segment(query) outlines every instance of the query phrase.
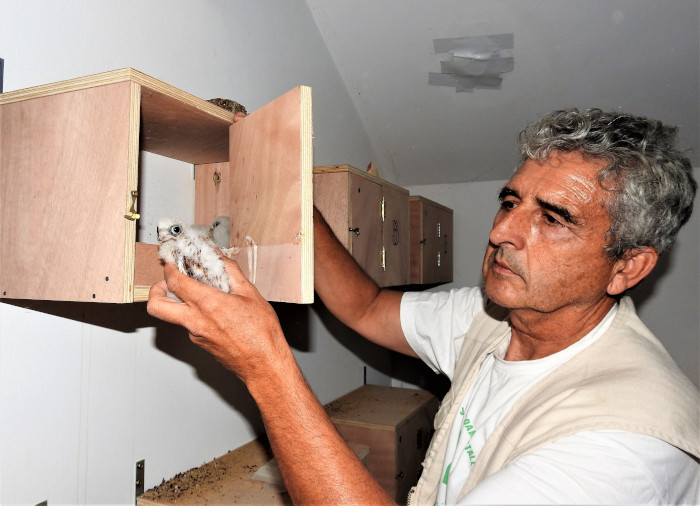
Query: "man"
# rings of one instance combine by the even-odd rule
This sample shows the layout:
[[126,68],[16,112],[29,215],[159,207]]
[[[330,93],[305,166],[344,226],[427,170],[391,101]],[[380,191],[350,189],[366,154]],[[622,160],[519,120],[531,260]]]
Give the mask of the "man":
[[[453,381],[435,420],[436,432],[425,460],[423,475],[409,501],[421,504],[490,503],[696,503],[700,498],[698,392],[639,319],[625,293],[647,276],[691,214],[696,188],[689,161],[674,148],[675,130],[653,121],[618,113],[557,111],[520,133],[522,162],[499,196],[501,203],[490,234],[483,265],[484,291],[466,288],[445,293],[404,293],[382,290],[363,273],[331,233],[319,214],[315,214],[315,273],[317,294],[340,320],[370,340],[394,350],[420,358]],[[295,502],[390,502],[339,437],[303,379],[271,308],[230,262],[226,265],[233,278],[231,294],[222,294],[180,275],[172,264],[165,267],[167,287],[185,301],[183,305],[167,298],[165,281],[153,286],[148,307],[151,314],[189,328],[193,341],[207,349],[246,383],[261,412],[290,495]],[[295,449],[305,448],[302,461]]]

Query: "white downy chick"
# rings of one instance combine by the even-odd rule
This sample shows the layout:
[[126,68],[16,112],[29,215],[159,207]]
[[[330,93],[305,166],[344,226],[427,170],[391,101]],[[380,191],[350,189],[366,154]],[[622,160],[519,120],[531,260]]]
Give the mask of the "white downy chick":
[[213,240],[213,241],[219,248],[226,249],[230,247],[229,232],[230,234],[230,218],[227,216],[218,216],[213,221],[210,231],[210,236]]
[[157,225],[157,234],[160,245],[159,250],[159,257],[166,262],[173,262],[182,273],[196,280],[228,293],[230,288],[228,275],[225,270],[224,263],[215,250],[215,245],[200,228],[185,225],[182,220],[171,218],[162,218]]

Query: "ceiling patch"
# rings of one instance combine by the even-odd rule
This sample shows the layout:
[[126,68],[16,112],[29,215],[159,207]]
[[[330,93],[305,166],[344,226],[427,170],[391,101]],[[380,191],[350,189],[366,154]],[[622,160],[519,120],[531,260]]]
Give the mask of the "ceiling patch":
[[514,45],[514,34],[499,34],[497,35],[433,39],[435,53],[439,54],[448,53],[448,59],[441,61],[441,69],[439,73],[429,72],[429,85],[454,87],[457,92],[471,92],[477,88],[500,89],[502,81],[502,74],[512,71],[514,67],[513,49]]

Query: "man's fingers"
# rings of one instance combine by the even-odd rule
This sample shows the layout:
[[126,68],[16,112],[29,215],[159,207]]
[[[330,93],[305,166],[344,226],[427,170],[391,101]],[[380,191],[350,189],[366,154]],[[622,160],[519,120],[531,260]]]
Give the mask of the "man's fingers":
[[168,289],[166,282],[162,280],[152,286],[149,292],[149,297],[147,305],[147,311],[150,315],[171,323],[182,325],[186,320],[186,312],[189,308],[184,304],[175,300],[167,295]]
[[[180,273],[176,265],[170,262],[166,262],[164,265],[164,273],[166,282],[169,282],[170,279],[174,279],[180,276],[185,276]],[[170,283],[167,284],[170,286]]]
[[187,305],[191,305],[198,306],[200,302],[205,299],[214,288],[191,278],[181,273],[173,263],[165,263],[164,268],[164,273],[166,288],[175,295],[183,302]]
[[206,291],[214,289],[181,273],[173,263],[165,263],[164,270],[164,274],[168,289],[184,301],[191,301],[196,302],[206,295]]
[[151,286],[149,293],[149,299],[153,297],[154,298],[156,297],[167,296],[167,285],[164,280],[162,280]]

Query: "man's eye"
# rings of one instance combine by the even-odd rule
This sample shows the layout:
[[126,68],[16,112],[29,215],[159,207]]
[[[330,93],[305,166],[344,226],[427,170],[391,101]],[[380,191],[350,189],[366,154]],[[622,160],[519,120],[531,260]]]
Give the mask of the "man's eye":
[[501,208],[506,209],[504,210],[509,210],[513,209],[516,205],[516,202],[515,202],[511,200],[504,200],[502,201],[501,202]]
[[544,217],[545,219],[548,224],[553,225],[560,226],[564,226],[561,222],[551,215],[545,212]]

